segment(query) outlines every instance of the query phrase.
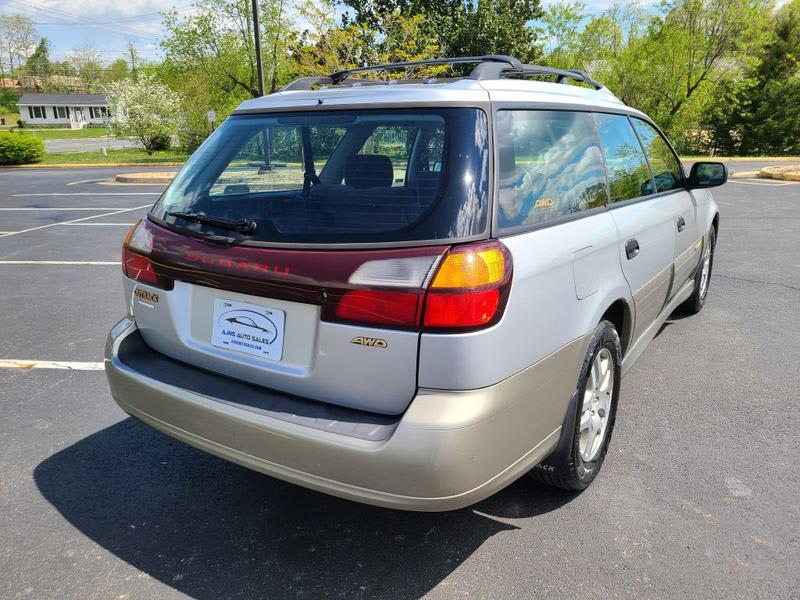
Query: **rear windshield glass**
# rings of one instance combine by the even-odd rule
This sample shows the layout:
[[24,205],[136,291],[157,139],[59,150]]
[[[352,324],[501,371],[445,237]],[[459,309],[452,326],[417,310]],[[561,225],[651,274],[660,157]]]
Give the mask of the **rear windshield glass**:
[[488,200],[488,134],[485,114],[481,110],[468,108],[336,111],[232,116],[198,149],[150,213],[153,218],[173,228],[199,235],[233,238],[241,242],[317,244],[405,242],[465,239],[480,236],[487,228]]

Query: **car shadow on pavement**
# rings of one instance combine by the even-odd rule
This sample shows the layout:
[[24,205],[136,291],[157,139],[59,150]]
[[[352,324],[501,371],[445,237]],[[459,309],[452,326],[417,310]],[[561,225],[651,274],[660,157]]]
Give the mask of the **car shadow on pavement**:
[[82,534],[136,568],[183,593],[198,598],[263,597],[320,597],[418,598],[437,585],[493,535],[517,531],[517,526],[498,520],[531,517],[557,509],[576,495],[539,486],[526,477],[472,508],[445,513],[414,513],[376,508],[334,498],[267,477],[209,455],[171,439],[130,418],[87,437],[47,458],[36,467],[33,478],[44,497]]

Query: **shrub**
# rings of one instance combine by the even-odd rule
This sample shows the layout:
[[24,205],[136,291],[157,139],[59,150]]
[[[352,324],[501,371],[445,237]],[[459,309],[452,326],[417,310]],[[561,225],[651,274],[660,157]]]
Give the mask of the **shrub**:
[[0,165],[22,164],[36,162],[41,159],[44,154],[45,149],[43,141],[30,135],[10,134],[0,135]]
[[171,146],[171,136],[166,134],[160,134],[152,137],[150,141],[151,149],[154,151],[160,151],[169,150]]

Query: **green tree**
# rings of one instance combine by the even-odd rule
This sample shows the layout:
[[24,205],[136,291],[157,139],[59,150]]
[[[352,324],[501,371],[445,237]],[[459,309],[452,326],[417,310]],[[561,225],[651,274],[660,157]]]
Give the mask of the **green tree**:
[[49,41],[43,37],[40,40],[37,46],[26,62],[25,67],[28,73],[33,76],[43,78],[49,77],[52,73],[52,67],[49,56]]
[[[423,35],[434,35],[435,43],[444,55],[456,55],[511,54],[526,62],[532,62],[540,56],[537,31],[530,22],[539,19],[543,14],[538,0],[338,0],[353,11],[353,20],[357,25],[375,30],[382,35],[389,31],[391,20],[398,14],[403,17],[423,16],[420,31]],[[346,25],[350,19],[345,15],[344,19]]]
[[[213,85],[230,93],[237,92],[254,97],[259,96],[252,25],[251,0],[201,0],[191,15],[181,18],[173,11],[165,15],[164,24],[167,34],[160,44],[172,69],[186,72],[199,71],[209,78]],[[269,85],[269,91],[274,91],[286,78],[287,64],[289,59],[286,49],[286,40],[292,25],[286,0],[261,0],[259,8],[263,35],[261,41],[265,57],[265,78]]]
[[130,78],[130,73],[128,63],[126,59],[122,58],[118,58],[112,62],[106,70],[106,79],[109,81],[115,81]]
[[705,116],[704,126],[711,133],[711,150],[726,153],[759,154],[800,154],[800,0],[793,0],[781,8],[774,16],[771,23],[769,39],[759,54],[760,62],[751,68],[745,77],[721,87]]

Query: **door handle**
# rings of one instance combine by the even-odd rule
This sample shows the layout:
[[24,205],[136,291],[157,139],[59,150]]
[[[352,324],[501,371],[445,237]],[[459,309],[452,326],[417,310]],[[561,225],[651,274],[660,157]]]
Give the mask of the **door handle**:
[[677,221],[677,226],[678,232],[681,232],[685,229],[686,225],[685,221],[683,217],[679,217]]
[[626,242],[625,247],[627,257],[629,260],[632,259],[639,254],[640,249],[638,241],[635,239],[631,239]]

